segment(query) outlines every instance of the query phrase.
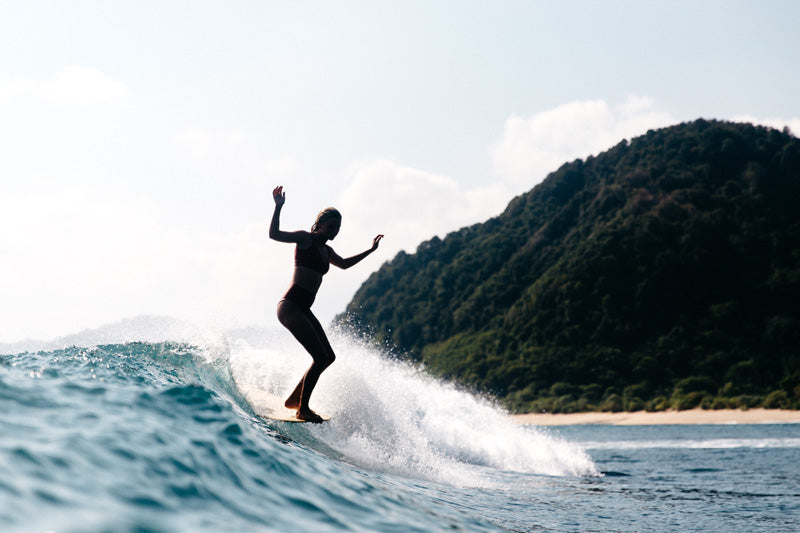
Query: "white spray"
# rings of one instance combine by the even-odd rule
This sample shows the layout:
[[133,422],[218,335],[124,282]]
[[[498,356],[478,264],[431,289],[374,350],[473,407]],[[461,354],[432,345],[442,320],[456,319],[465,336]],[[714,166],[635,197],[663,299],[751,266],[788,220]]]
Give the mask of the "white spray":
[[[588,455],[576,445],[543,433],[531,427],[522,427],[514,423],[505,412],[490,402],[435,379],[409,365],[392,360],[374,348],[366,346],[342,334],[331,334],[331,341],[338,359],[322,376],[311,400],[311,407],[331,416],[331,421],[319,426],[307,425],[321,441],[356,465],[410,477],[425,478],[458,485],[479,485],[486,469],[558,476],[570,475],[596,475],[597,471]],[[229,338],[231,348],[230,365],[237,386],[246,398],[255,401],[264,393],[285,398],[310,364],[310,357],[287,332],[276,332],[254,343]]]

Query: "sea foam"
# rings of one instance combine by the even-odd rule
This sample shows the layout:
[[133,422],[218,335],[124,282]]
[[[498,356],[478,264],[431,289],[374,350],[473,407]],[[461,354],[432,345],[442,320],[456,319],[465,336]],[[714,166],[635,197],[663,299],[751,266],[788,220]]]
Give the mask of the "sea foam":
[[[341,455],[343,459],[358,466],[414,478],[423,478],[456,485],[481,485],[485,469],[558,476],[597,475],[594,464],[586,453],[577,446],[531,427],[520,427],[511,420],[507,413],[489,400],[458,389],[453,385],[434,378],[417,367],[393,359],[372,346],[368,346],[345,334],[333,333],[330,340],[337,353],[337,360],[322,376],[311,400],[311,407],[331,416],[331,421],[319,426],[304,425],[324,444]],[[256,399],[263,392],[285,398],[310,364],[311,358],[287,332],[277,331],[261,338],[258,347],[243,339],[229,339],[231,371],[238,388],[246,398]]]

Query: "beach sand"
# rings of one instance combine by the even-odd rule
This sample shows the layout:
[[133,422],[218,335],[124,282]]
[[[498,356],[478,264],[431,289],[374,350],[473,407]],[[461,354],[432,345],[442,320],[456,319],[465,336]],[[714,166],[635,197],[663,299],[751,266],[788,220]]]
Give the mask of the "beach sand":
[[714,410],[693,409],[680,411],[672,410],[657,412],[638,411],[634,412],[592,412],[565,414],[554,414],[538,413],[511,415],[513,420],[520,425],[539,425],[543,426],[599,424],[614,425],[663,425],[696,424],[748,424],[771,423],[800,423],[800,411],[754,408],[747,410],[736,410],[732,409]]

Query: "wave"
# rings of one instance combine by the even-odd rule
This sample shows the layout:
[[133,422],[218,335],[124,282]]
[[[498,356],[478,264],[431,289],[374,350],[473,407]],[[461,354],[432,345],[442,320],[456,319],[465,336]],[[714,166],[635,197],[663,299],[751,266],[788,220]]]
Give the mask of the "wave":
[[[258,419],[280,434],[348,464],[412,478],[430,479],[453,485],[479,485],[485,482],[485,469],[555,476],[598,475],[591,458],[577,445],[532,427],[521,427],[512,422],[505,412],[490,400],[464,392],[408,364],[401,363],[341,332],[333,332],[330,339],[337,352],[337,361],[323,375],[312,399],[312,407],[331,416],[331,421],[321,426],[294,426]],[[130,352],[132,348],[108,348],[136,344],[135,352],[162,365],[157,378],[151,369],[142,370],[162,386],[177,379],[179,387],[197,383],[230,401],[244,416],[256,416],[252,404],[264,392],[285,398],[310,363],[310,357],[286,331],[255,328],[228,330],[198,327],[163,317],[148,316],[124,321],[51,341],[0,346],[0,352],[38,351],[69,346],[86,348],[84,355],[92,353],[88,348],[106,346],[105,351]]]
[[[374,470],[454,484],[481,484],[483,468],[556,476],[578,476],[598,474],[591,459],[579,446],[534,428],[516,426],[502,409],[487,399],[460,390],[408,364],[404,364],[338,330],[330,335],[338,360],[323,375],[312,399],[312,406],[333,418],[322,426],[291,427],[270,422],[288,436],[336,455],[337,459]],[[142,353],[167,365],[187,384],[198,382],[227,398],[250,417],[256,414],[251,405],[260,392],[285,397],[308,366],[311,358],[286,331],[260,328],[220,329],[200,327],[164,317],[144,316],[46,342],[27,341],[16,345],[0,345],[0,352],[40,351],[68,346],[87,347],[145,342]]]
[[415,531],[438,530],[451,521],[466,529],[481,531],[496,530],[454,510],[433,515],[419,492],[405,492],[402,498],[393,497],[395,490],[376,477],[358,473],[344,462],[329,459],[322,444],[306,447],[247,412],[247,403],[236,390],[224,352],[211,353],[195,346],[169,342],[153,344],[134,342],[90,347],[69,347],[48,352],[0,355],[0,423],[5,429],[0,447],[0,529],[4,531],[182,531],[261,530],[340,531],[353,522],[355,529],[384,530],[400,517]]

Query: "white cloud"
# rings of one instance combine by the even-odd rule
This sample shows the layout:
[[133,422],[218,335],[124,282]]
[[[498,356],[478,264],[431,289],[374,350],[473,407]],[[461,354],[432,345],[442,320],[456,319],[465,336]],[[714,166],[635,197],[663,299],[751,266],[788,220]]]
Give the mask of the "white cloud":
[[378,232],[386,235],[385,248],[392,253],[402,249],[413,253],[419,243],[436,235],[443,235],[462,226],[487,219],[502,210],[509,198],[509,192],[501,185],[482,188],[465,189],[453,178],[397,164],[388,160],[375,160],[358,164],[352,168],[353,179],[340,196],[340,206],[347,231],[366,243]]
[[614,145],[623,139],[644,133],[649,129],[659,128],[678,121],[668,113],[658,109],[650,97],[631,96],[623,104],[612,106],[602,100],[575,101],[527,117],[513,116],[507,119],[502,139],[489,148],[495,177],[517,189],[528,190],[541,181],[550,173],[566,162],[596,154]]
[[291,251],[269,248],[265,223],[260,221],[238,228],[215,231],[164,224],[163,215],[151,199],[88,188],[52,181],[17,187],[0,197],[0,225],[8,230],[0,233],[0,295],[0,340],[17,340],[27,337],[48,338],[142,314],[163,314],[208,324],[265,323],[291,274]]
[[[655,129],[674,124],[680,121],[668,112],[659,108],[651,97],[630,96],[620,105],[610,105],[603,100],[587,100],[570,102],[530,116],[511,116],[506,120],[502,138],[489,147],[494,177],[521,192],[531,188],[564,163],[597,154],[613,146],[622,140],[640,135],[651,129]],[[758,118],[748,115],[739,115],[729,119],[738,122],[749,122],[781,129],[787,126],[796,136],[800,130],[800,118]]]
[[19,95],[35,92],[35,84],[27,80],[17,78],[8,82],[0,81],[0,103],[4,103]]
[[789,119],[784,119],[775,117],[767,118],[757,118],[751,115],[736,115],[731,120],[735,122],[744,122],[771,127],[777,129],[782,130],[787,126],[794,136],[800,135],[800,118],[797,117]]
[[213,130],[193,129],[177,135],[173,138],[175,143],[183,147],[190,152],[193,156],[205,155],[212,153],[218,156],[221,154],[227,157],[234,157],[238,154],[245,148],[245,144],[248,140],[244,133],[237,131],[219,131]]
[[74,66],[67,66],[52,80],[41,81],[17,78],[9,82],[0,82],[0,102],[8,101],[19,96],[31,95],[51,104],[66,106],[84,106],[114,104],[123,101],[129,92],[123,83],[109,78],[100,71],[94,68]]

